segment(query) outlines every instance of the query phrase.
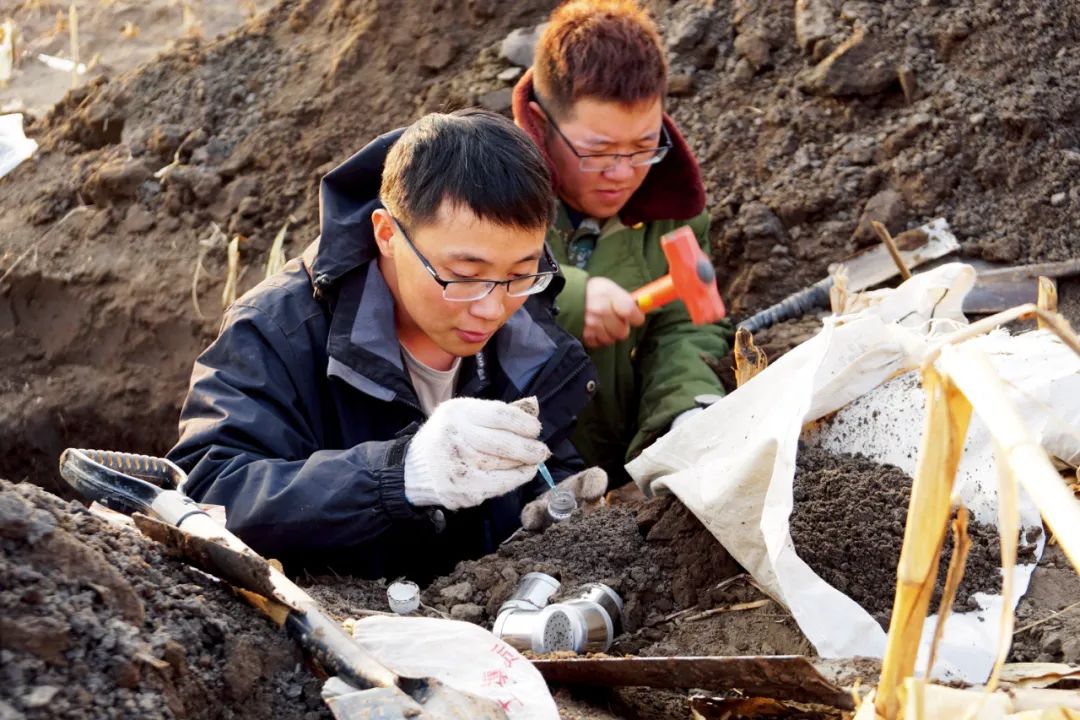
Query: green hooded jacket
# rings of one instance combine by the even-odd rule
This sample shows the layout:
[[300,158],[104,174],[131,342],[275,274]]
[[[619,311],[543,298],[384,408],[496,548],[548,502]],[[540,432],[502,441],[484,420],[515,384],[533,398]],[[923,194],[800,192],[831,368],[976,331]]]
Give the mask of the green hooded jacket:
[[[678,300],[649,313],[643,326],[631,329],[628,339],[588,352],[598,371],[598,388],[593,400],[580,415],[573,441],[586,462],[607,469],[614,487],[627,479],[622,466],[664,432],[679,414],[697,406],[696,395],[724,393],[722,384],[704,358],[719,358],[728,352],[733,332],[730,323],[694,326],[684,304]],[[709,216],[704,210],[704,190],[696,160],[669,116],[663,118],[674,145],[664,160],[651,168],[642,185],[617,217],[607,220],[583,269],[569,260],[568,245],[574,230],[565,207],[560,203],[555,225],[549,229],[547,239],[567,282],[557,299],[557,323],[580,340],[583,332],[586,281],[593,275],[608,278],[630,292],[669,272],[660,243],[661,236],[681,226],[689,224],[707,255]],[[514,119],[544,150],[543,137],[526,108],[532,97],[532,78],[529,70],[514,89]]]

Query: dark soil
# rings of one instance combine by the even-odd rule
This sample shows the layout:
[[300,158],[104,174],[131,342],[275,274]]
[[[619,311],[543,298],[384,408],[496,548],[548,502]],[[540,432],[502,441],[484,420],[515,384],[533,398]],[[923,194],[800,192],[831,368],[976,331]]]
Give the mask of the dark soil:
[[1080,595],[1080,572],[1072,566],[1058,545],[1048,544],[1027,592],[1017,607],[1013,642],[1009,658],[1009,662],[1041,662],[1064,663],[1075,666],[1080,664],[1080,606],[1076,605]]
[[[520,577],[529,572],[545,572],[561,580],[561,592],[569,593],[583,583],[597,581],[610,585],[625,601],[623,628],[630,633],[660,620],[665,616],[690,607],[709,609],[724,598],[712,591],[719,582],[740,572],[740,568],[706,529],[683,505],[670,496],[646,501],[639,506],[621,505],[577,515],[538,534],[519,533],[501,546],[498,552],[480,559],[460,563],[451,574],[437,579],[421,592],[424,605],[451,616],[491,627],[499,608],[517,586]],[[384,582],[320,577],[308,590],[340,618],[353,616],[359,609],[388,610]]]
[[[879,464],[861,456],[837,455],[818,448],[800,445],[793,488],[794,507],[790,520],[790,531],[798,555],[824,580],[856,601],[887,630],[894,600],[896,577],[912,486],[912,479],[895,466]],[[977,609],[973,593],[1000,591],[1000,540],[995,527],[971,520],[968,527],[971,546],[953,608],[959,612]],[[951,531],[946,538],[931,606],[936,607],[941,595],[952,550]],[[1021,541],[1018,562],[1033,562],[1036,536]]]
[[0,481],[0,718],[209,718],[313,720],[332,717],[319,698],[320,683],[306,669],[295,645],[280,631],[218,583],[166,556],[159,546],[130,529],[110,525],[75,503],[66,503],[32,485]]
[[[220,40],[186,36],[158,58],[124,75],[99,67],[100,77],[73,91],[46,117],[31,117],[27,130],[42,146],[36,156],[0,182],[0,268],[18,263],[0,293],[0,474],[64,491],[54,480],[55,459],[66,446],[102,446],[160,454],[170,446],[193,358],[213,339],[219,320],[226,252],[220,242],[204,248],[216,223],[228,237],[241,236],[242,291],[259,281],[270,243],[287,220],[286,253],[296,256],[316,235],[318,177],[376,135],[426,112],[476,103],[505,110],[507,61],[498,58],[498,44],[510,30],[542,21],[552,0],[357,1],[285,0]],[[794,4],[787,0],[649,1],[668,43],[673,91],[669,107],[699,157],[709,193],[715,259],[724,296],[735,317],[745,316],[825,276],[827,265],[868,241],[864,220],[879,216],[894,232],[940,216],[948,217],[967,255],[1000,262],[1061,259],[1075,254],[1080,186],[1080,5],[1043,0],[953,4],[910,0],[804,4],[824,11],[823,33],[799,39]],[[861,49],[835,67],[831,84],[814,81],[814,67],[858,27],[866,33]],[[904,65],[917,85],[907,98],[890,70]],[[201,258],[198,314],[191,300],[192,278]],[[163,178],[152,174],[176,160],[179,164]],[[765,350],[774,358],[789,342]]]
[[[501,603],[513,592],[521,575],[535,571],[550,573],[562,582],[560,593],[572,591],[580,582],[601,581],[613,587],[625,601],[624,627],[607,653],[647,656],[702,655],[810,654],[813,650],[788,612],[771,600],[745,609],[727,609],[767,599],[748,579],[704,526],[677,500],[670,496],[644,500],[630,496],[630,501],[574,517],[539,534],[522,534],[505,543],[498,552],[475,561],[462,562],[451,574],[432,583],[422,594],[426,614],[443,614],[491,627]],[[564,688],[555,695],[563,716],[586,718],[664,718],[689,716],[688,692],[635,688],[586,693]],[[307,590],[340,618],[355,616],[365,609],[388,610],[384,582],[320,577]]]

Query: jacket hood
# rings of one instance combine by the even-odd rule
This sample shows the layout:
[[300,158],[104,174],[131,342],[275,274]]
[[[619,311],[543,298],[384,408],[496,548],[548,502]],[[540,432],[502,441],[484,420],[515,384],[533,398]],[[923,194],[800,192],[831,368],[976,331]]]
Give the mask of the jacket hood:
[[320,234],[317,253],[310,267],[317,287],[330,286],[348,272],[374,259],[377,253],[370,217],[373,210],[382,207],[379,196],[383,166],[389,150],[404,132],[404,128],[399,128],[378,137],[322,178],[320,185],[319,205],[320,209]]
[[[672,147],[664,160],[652,167],[641,186],[627,202],[619,214],[622,222],[627,225],[658,220],[688,220],[700,214],[705,209],[705,193],[699,166],[688,145],[671,118],[665,113],[662,120],[672,140]],[[534,99],[533,72],[530,67],[513,89],[512,107],[515,123],[529,134],[545,156],[557,191],[559,187],[557,172],[545,146],[543,133],[528,108],[528,103]]]

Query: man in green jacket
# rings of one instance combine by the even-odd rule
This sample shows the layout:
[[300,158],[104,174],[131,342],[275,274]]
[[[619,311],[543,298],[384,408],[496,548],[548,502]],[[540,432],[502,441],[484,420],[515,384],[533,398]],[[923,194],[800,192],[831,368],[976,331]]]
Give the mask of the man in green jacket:
[[701,397],[722,395],[722,385],[704,358],[722,356],[729,350],[730,324],[693,326],[683,302],[674,302],[645,316],[629,293],[669,271],[660,243],[662,235],[688,224],[708,253],[708,216],[700,170],[687,144],[663,108],[668,70],[655,24],[633,0],[571,0],[556,9],[537,46],[533,65],[514,89],[514,121],[531,135],[546,155],[560,201],[555,225],[548,231],[548,241],[566,276],[566,286],[557,297],[558,323],[582,341],[599,371],[599,388],[593,401],[581,415],[573,441],[587,462],[607,469],[613,488],[629,479],[622,466],[675,423],[700,409]]

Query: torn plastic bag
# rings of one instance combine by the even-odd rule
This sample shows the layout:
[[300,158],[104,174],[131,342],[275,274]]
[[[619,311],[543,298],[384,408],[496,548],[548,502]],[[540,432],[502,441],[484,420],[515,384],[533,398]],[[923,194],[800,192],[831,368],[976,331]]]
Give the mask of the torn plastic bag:
[[[882,656],[886,632],[856,602],[824,581],[796,555],[789,530],[796,451],[806,424],[818,421],[805,432],[805,440],[841,452],[861,452],[880,462],[892,462],[912,475],[923,431],[921,389],[904,376],[917,368],[930,347],[966,324],[960,308],[976,277],[971,266],[953,263],[913,277],[898,288],[869,294],[859,312],[827,319],[821,332],[771,365],[738,390],[658,440],[626,468],[645,493],[669,491],[675,494],[750,573],[790,609],[801,629],[823,657]],[[1039,332],[1012,337],[1000,332],[977,340],[1014,389],[1013,395],[1029,422],[1060,458],[1080,453],[1080,422],[1071,430],[1061,424],[1062,417],[1080,418],[1080,394],[1062,398],[1062,389],[1080,379],[1080,362],[1051,333]],[[935,673],[979,683],[985,680],[993,664],[1001,596],[975,595],[980,611],[951,616]],[[988,432],[975,416],[957,480],[956,493],[977,519],[996,524],[994,475]],[[829,431],[838,418],[854,412],[872,416],[876,409],[880,436],[868,431],[863,442]],[[1026,493],[1021,492],[1021,525],[1025,532],[1042,525]],[[1017,566],[1015,604],[1026,589],[1034,564]],[[932,617],[923,634],[924,653],[935,624]]]
[[542,676],[532,663],[516,650],[481,627],[466,622],[422,617],[371,616],[355,621],[353,633],[355,641],[395,674],[413,677],[434,677],[450,687],[498,702],[511,720],[546,720],[559,718],[556,705]]
[[4,177],[25,160],[31,157],[38,147],[36,141],[27,138],[23,131],[23,116],[20,112],[0,115],[0,178]]

